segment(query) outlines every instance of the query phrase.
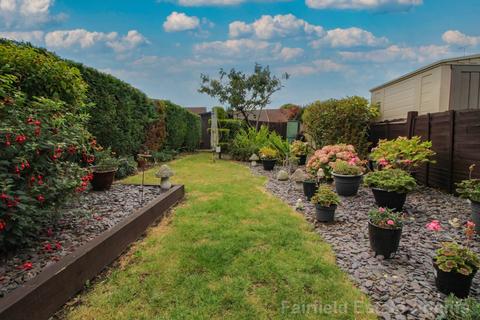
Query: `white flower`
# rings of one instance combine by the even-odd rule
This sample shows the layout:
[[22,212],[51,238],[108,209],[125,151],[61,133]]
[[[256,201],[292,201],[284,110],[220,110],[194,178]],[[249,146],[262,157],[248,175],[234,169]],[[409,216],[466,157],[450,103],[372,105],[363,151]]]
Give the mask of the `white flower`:
[[323,169],[321,167],[317,172],[317,177],[321,179],[325,177],[325,174]]

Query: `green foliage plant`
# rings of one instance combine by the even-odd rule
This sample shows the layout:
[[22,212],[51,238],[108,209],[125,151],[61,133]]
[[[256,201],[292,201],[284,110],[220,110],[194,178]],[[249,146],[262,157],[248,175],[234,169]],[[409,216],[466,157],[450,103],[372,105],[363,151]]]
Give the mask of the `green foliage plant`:
[[444,306],[440,316],[439,315],[438,320],[476,320],[480,319],[480,303],[476,299],[471,297],[464,299],[457,298],[452,294],[446,298],[444,302]]
[[364,171],[364,168],[360,165],[358,165],[353,162],[348,162],[344,160],[338,159],[336,161],[331,164],[332,169],[333,173],[334,173],[342,175],[355,176],[362,175]]
[[317,204],[324,207],[329,207],[333,205],[339,205],[340,203],[340,199],[338,195],[327,185],[325,184],[321,184],[318,189],[314,196],[312,197],[311,201],[313,204]]
[[417,187],[416,180],[407,172],[401,169],[384,169],[382,170],[378,170],[368,173],[363,177],[364,185],[371,188],[375,188],[390,192],[404,193],[408,193],[412,191]]
[[380,207],[370,210],[368,214],[369,220],[373,225],[383,228],[390,229],[401,229],[403,225],[404,220],[402,214],[394,212],[392,209]]
[[259,150],[260,158],[263,160],[277,160],[279,155],[277,150],[273,148],[266,146],[267,147],[263,147]]
[[434,260],[439,269],[445,272],[454,272],[459,273],[466,276],[470,275],[472,272],[476,272],[480,266],[480,261],[477,254],[471,250],[467,248],[462,246],[455,242],[443,242],[441,248],[437,249],[436,254]]
[[118,169],[115,175],[116,179],[122,179],[132,175],[136,173],[137,171],[137,163],[133,157],[134,156],[129,156],[131,157],[123,157],[118,159]]
[[307,142],[303,142],[298,140],[296,140],[292,142],[291,147],[291,152],[296,156],[303,156],[308,154],[309,150],[309,146]]
[[474,164],[469,167],[469,179],[461,181],[461,182],[457,184],[457,189],[455,190],[459,193],[460,197],[468,199],[472,201],[479,202],[480,202],[480,179],[473,179],[472,176],[473,171],[474,171],[475,166]]
[[230,152],[233,158],[237,160],[247,161],[253,153],[258,154],[260,148],[264,147],[269,145],[270,137],[270,133],[268,127],[262,125],[259,130],[252,128],[241,129],[236,135],[233,140]]

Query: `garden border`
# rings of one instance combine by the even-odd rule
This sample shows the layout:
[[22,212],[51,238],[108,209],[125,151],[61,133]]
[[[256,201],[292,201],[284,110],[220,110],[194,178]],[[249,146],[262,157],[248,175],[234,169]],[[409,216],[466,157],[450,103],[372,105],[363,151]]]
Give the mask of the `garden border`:
[[164,216],[167,211],[184,197],[185,190],[183,185],[176,185],[122,221],[118,224],[82,246],[56,263],[48,267],[37,276],[4,297],[0,299],[0,319],[16,320],[27,319],[48,319],[72,297],[84,288],[84,284],[95,277],[106,267],[119,257],[128,247],[132,242],[136,241],[155,220]]

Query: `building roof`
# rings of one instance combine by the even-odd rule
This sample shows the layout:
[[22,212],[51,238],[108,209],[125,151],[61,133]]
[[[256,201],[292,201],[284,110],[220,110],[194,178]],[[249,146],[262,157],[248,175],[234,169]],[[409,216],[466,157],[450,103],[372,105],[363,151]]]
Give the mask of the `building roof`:
[[[371,89],[370,88],[370,92],[377,90],[390,85],[401,81],[423,72],[433,69],[441,65],[458,64],[466,64],[461,62],[463,62],[467,60],[480,59],[480,54],[476,54],[472,55],[459,57],[440,60],[426,66],[420,68],[414,71],[401,76],[393,80],[387,82]],[[480,60],[479,62],[474,64],[480,64]]]
[[[262,111],[258,110],[251,112],[249,116],[249,120],[254,121],[256,121],[258,117],[261,119],[258,119],[262,122],[281,123],[288,122],[288,114],[285,110],[279,109],[263,109]],[[239,113],[235,113],[236,118],[240,118],[243,119],[243,115]]]
[[195,114],[199,115],[203,113],[206,113],[207,112],[207,108],[205,107],[188,107],[190,108],[186,108],[186,109]]

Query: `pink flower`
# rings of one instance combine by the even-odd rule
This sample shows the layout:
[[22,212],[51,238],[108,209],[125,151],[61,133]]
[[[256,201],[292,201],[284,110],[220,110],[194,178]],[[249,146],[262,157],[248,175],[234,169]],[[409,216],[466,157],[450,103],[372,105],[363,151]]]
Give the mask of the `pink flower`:
[[394,225],[395,223],[393,220],[389,219],[388,221],[387,219],[387,224],[390,225]]
[[387,166],[389,163],[389,161],[384,158],[382,158],[378,160],[378,164],[382,166]]
[[377,210],[379,210],[379,212],[384,213],[386,211],[385,208],[381,207]]
[[26,270],[24,271],[31,270],[33,268],[33,264],[30,262],[25,262],[21,267],[21,269]]
[[432,220],[431,222],[426,225],[426,228],[431,231],[441,231],[442,229],[440,222],[437,220]]
[[472,221],[468,221],[466,225],[468,229],[469,228],[475,228],[476,224]]

